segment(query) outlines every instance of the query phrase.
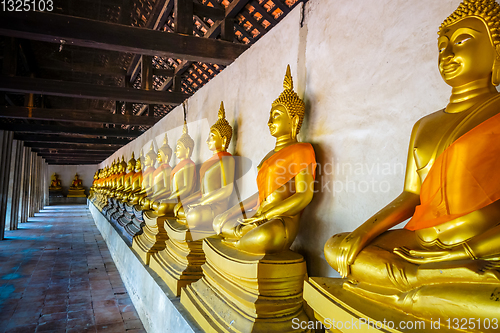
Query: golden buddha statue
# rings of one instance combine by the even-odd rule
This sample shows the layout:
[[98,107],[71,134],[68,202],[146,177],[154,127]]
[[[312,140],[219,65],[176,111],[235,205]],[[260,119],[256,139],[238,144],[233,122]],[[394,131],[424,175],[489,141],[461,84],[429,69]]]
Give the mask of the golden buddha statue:
[[136,161],[134,156],[134,152],[133,151],[131,157],[127,163],[126,172],[127,172],[124,177],[123,189],[118,192],[116,196],[118,200],[123,201],[128,197],[132,188],[132,180],[135,173],[135,169]]
[[142,234],[135,237],[132,248],[136,251],[146,264],[149,264],[151,255],[165,248],[165,241],[167,237],[164,224],[167,217],[173,217],[173,211],[176,204],[191,194],[195,187],[196,175],[195,164],[190,158],[192,154],[194,146],[194,141],[189,135],[186,121],[184,121],[183,133],[177,142],[176,149],[176,155],[179,161],[175,168],[171,172],[169,176],[170,191],[166,190],[161,195],[164,199],[158,200],[159,196],[155,196],[155,201],[149,204],[153,211],[144,211],[143,218],[145,223]]
[[85,190],[82,185],[82,181],[83,180],[79,179],[78,174],[75,174],[74,180],[73,180],[71,185],[69,188],[67,197],[86,197],[86,195],[84,193]]
[[143,209],[148,210],[152,209],[152,204],[160,200],[165,199],[169,196],[171,192],[170,187],[170,176],[172,169],[169,163],[172,155],[172,150],[168,143],[167,133],[165,135],[163,145],[159,149],[157,155],[156,160],[159,166],[155,170],[152,175],[153,183],[152,194],[147,197],[143,199]]
[[[440,73],[445,82],[452,87],[450,102],[444,109],[420,119],[414,126],[411,135],[403,193],[352,232],[335,235],[325,244],[325,256],[329,264],[344,277],[343,290],[420,318],[445,321],[451,317],[485,319],[498,318],[498,302],[494,302],[493,296],[500,288],[500,185],[498,173],[500,162],[500,147],[497,143],[500,133],[500,96],[494,87],[500,83],[500,5],[493,0],[467,0],[440,26],[438,42]],[[404,229],[388,230],[411,217]]]
[[171,172],[170,177],[171,191],[169,196],[152,204],[152,207],[157,216],[163,216],[172,214],[175,206],[180,200],[185,198],[191,194],[195,187],[196,175],[195,164],[190,158],[193,152],[194,145],[194,141],[189,135],[186,120],[184,124],[182,136],[178,139],[175,152],[178,162],[177,164]]
[[150,149],[145,157],[145,170],[143,174],[142,189],[143,197],[139,201],[139,205],[141,206],[141,210],[150,210],[150,201],[147,196],[151,196],[153,192],[153,175],[155,170],[154,165],[156,160],[157,154],[154,150],[154,146],[152,142]]
[[59,179],[57,174],[56,173],[53,173],[52,177],[51,175],[51,182],[49,188],[50,191],[61,191],[62,189],[61,185],[61,181]]
[[176,218],[167,218],[164,223],[164,228],[168,237],[163,243],[165,250],[154,254],[150,266],[166,283],[175,295],[180,295],[181,288],[201,278],[202,274],[201,266],[206,259],[202,250],[202,238],[213,235],[213,218],[227,209],[230,197],[233,191],[233,184],[235,169],[235,162],[231,154],[226,151],[232,136],[232,129],[225,117],[224,104],[221,102],[217,122],[211,127],[207,142],[208,148],[213,152],[213,156],[203,163],[200,170],[200,190],[183,199],[175,206],[174,211]]
[[99,180],[99,174],[101,169],[98,169],[95,173],[93,177],[93,181],[91,186],[89,189],[89,194],[88,199],[92,201],[93,202],[95,194]]
[[112,198],[116,198],[119,193],[123,190],[124,186],[124,178],[126,174],[125,170],[126,170],[127,165],[125,161],[124,160],[124,156],[122,156],[121,161],[118,163],[117,168],[117,173],[114,179],[114,182],[113,189],[110,193],[110,197]]
[[[297,138],[304,117],[305,105],[294,91],[292,77],[288,66],[283,86],[284,90],[272,104],[268,124],[271,135],[276,138],[276,147],[267,154],[259,165],[257,180],[259,192],[250,198],[214,218],[213,226],[219,236],[205,238],[202,246],[207,260],[203,266],[203,278],[182,289],[181,303],[205,331],[242,332],[271,332],[292,331],[292,320],[309,321],[303,310],[302,286],[306,273],[306,263],[302,256],[288,249],[298,233],[298,224],[301,213],[313,197],[316,161],[314,151],[310,143],[298,143]],[[242,212],[256,209],[253,216],[238,217]]]
[[141,148],[140,156],[136,161],[135,168],[135,172],[131,180],[131,188],[127,198],[125,200],[131,205],[137,205],[140,199],[143,197],[142,186],[143,175],[142,174],[142,164],[141,162],[144,158],[142,149]]

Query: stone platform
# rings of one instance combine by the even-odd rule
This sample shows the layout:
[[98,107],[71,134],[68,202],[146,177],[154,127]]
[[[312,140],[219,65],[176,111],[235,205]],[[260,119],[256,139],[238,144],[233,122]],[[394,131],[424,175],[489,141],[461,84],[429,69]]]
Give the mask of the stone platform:
[[148,267],[144,265],[140,258],[132,250],[102,213],[89,201],[88,205],[96,225],[99,230],[109,249],[114,262],[143,324],[145,329],[149,332],[174,332],[178,333],[187,332],[203,332],[200,328],[189,314],[180,303],[180,299],[174,296],[166,285],[157,274]]

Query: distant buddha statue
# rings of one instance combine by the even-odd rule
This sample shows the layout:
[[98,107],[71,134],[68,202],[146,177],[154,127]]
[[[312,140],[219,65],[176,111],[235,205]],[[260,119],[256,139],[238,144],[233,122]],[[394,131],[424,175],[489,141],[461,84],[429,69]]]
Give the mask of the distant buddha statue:
[[153,203],[152,208],[158,216],[164,216],[168,214],[172,214],[175,206],[181,199],[185,198],[191,194],[195,187],[196,175],[195,165],[191,158],[194,146],[194,142],[188,133],[187,123],[185,121],[182,136],[178,139],[175,152],[178,160],[177,164],[171,172],[170,177],[170,182],[171,190],[169,195],[165,198]]
[[122,156],[122,160],[118,163],[117,172],[116,176],[115,176],[113,189],[110,194],[111,199],[112,198],[116,198],[120,192],[124,189],[124,179],[126,174],[126,170],[127,164],[124,160],[124,156]]
[[[213,232],[213,221],[214,217],[227,210],[230,196],[233,191],[233,185],[235,166],[234,160],[231,154],[226,151],[228,147],[232,136],[232,129],[225,117],[225,112],[223,102],[221,102],[217,121],[211,128],[207,141],[208,148],[213,152],[213,156],[203,163],[200,170],[200,190],[178,203],[174,210],[178,218],[178,222],[188,225],[191,231],[201,228],[207,231]],[[186,215],[184,207],[188,206],[188,212]]]
[[61,191],[62,189],[61,185],[61,181],[59,179],[57,174],[56,173],[53,173],[52,177],[51,175],[51,182],[49,188],[50,191]]
[[142,186],[142,190],[140,193],[141,197],[138,203],[141,207],[141,210],[146,210],[150,209],[150,201],[147,197],[153,194],[153,174],[155,170],[154,166],[156,159],[157,154],[154,150],[154,146],[152,142],[150,149],[145,157],[145,169],[143,175]]
[[[325,256],[329,264],[346,279],[343,288],[359,295],[421,318],[483,318],[498,318],[499,304],[493,300],[500,287],[500,164],[500,97],[495,88],[500,82],[500,6],[494,0],[467,0],[440,26],[438,42],[440,73],[445,82],[452,87],[450,102],[446,108],[422,118],[414,125],[410,140],[404,189],[401,195],[352,232],[335,235],[325,244]],[[404,229],[388,230],[411,217]]]
[[[288,66],[283,86],[284,90],[272,104],[268,124],[271,135],[276,138],[275,148],[267,154],[258,166],[257,186],[259,191],[255,195],[215,217],[213,226],[218,236],[203,238],[202,249],[206,260],[200,270],[203,277],[181,289],[181,303],[206,332],[216,329],[226,332],[302,332],[307,330],[294,330],[293,322],[305,322],[309,320],[304,311],[302,294],[306,270],[306,263],[303,256],[288,249],[297,236],[300,216],[313,197],[316,162],[312,144],[298,142],[297,138],[305,113],[305,104],[294,91],[292,77]],[[252,217],[244,216],[251,208],[256,210]],[[186,216],[189,225],[191,212],[201,205],[188,211]],[[193,275],[197,272],[187,272]]]
[[141,148],[140,156],[136,161],[135,168],[135,172],[131,180],[131,188],[126,199],[125,200],[131,205],[137,205],[141,197],[142,193],[140,193],[142,190],[142,182],[143,178],[142,169],[142,165],[141,161],[144,159],[142,150]]
[[126,172],[125,176],[124,177],[123,189],[119,190],[116,196],[118,200],[123,201],[128,197],[132,188],[132,180],[135,173],[135,169],[136,161],[134,156],[134,152],[133,151],[131,157],[127,163]]
[[147,210],[152,209],[153,203],[166,198],[170,195],[170,176],[172,169],[169,163],[172,155],[172,150],[168,143],[167,133],[165,135],[163,145],[159,148],[156,159],[158,166],[155,170],[152,175],[152,193],[147,197],[143,199],[143,210]]
[[67,197],[86,197],[84,193],[85,190],[82,185],[82,180],[80,179],[79,178],[78,174],[75,174],[74,180],[73,180],[71,185],[69,188]]
[[276,147],[267,154],[258,166],[257,184],[259,192],[242,203],[246,210],[255,207],[255,213],[252,217],[244,218],[237,218],[242,211],[240,204],[217,216],[213,224],[215,231],[224,238],[226,243],[246,252],[255,253],[274,253],[287,250],[297,236],[299,219],[302,211],[312,199],[314,187],[314,179],[316,162],[314,150],[309,143],[298,143],[297,138],[303,120],[305,107],[303,102],[293,90],[293,81],[288,67],[284,82],[284,90],[277,100],[273,102],[268,123],[270,132],[276,139]]

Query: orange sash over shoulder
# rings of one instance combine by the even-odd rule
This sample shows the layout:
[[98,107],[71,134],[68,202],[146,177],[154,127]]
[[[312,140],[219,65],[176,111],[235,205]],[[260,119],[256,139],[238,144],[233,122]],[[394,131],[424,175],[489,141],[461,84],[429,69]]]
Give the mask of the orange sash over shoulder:
[[257,183],[259,194],[259,202],[263,201],[272,193],[292,179],[300,172],[312,163],[313,177],[315,177],[316,162],[315,155],[312,145],[308,143],[298,143],[287,147],[277,152],[265,161],[262,164],[257,176]]
[[227,156],[233,156],[229,153],[224,151],[225,152],[219,152],[216,154],[215,154],[210,158],[203,163],[200,169],[200,181],[202,181],[205,173],[212,165],[222,160],[222,157]]
[[166,163],[165,163],[161,165],[157,168],[155,170],[153,174],[153,179],[155,179],[157,175],[161,173],[164,170],[170,168],[170,165]]
[[478,210],[500,199],[500,114],[497,114],[473,128],[455,141],[436,159],[421,187],[420,198],[421,204],[417,206],[413,217],[404,228],[411,230],[417,230],[439,225]]
[[149,167],[144,171],[143,175],[143,178],[145,178],[151,173],[155,171],[155,168],[153,167]]
[[192,160],[188,158],[189,159],[185,159],[179,162],[171,172],[170,176],[170,180],[171,182],[174,176],[178,171],[184,167],[189,164],[193,166],[194,168],[195,164]]
[[142,171],[138,171],[140,172],[136,172],[132,177],[132,183],[134,183],[137,178],[142,177]]

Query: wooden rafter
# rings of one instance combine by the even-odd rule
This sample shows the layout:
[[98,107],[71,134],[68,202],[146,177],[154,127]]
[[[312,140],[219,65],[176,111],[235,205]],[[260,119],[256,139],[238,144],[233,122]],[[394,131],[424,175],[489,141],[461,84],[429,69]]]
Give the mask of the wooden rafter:
[[213,40],[158,31],[75,17],[44,12],[0,12],[0,34],[6,36],[44,41],[48,42],[68,44],[120,52],[177,58],[189,60],[225,64],[231,63],[248,48],[248,46],[219,40]]
[[104,139],[100,138],[92,138],[77,136],[54,135],[40,134],[23,134],[18,132],[14,134],[14,139],[23,141],[38,142],[53,142],[58,143],[62,142],[71,143],[83,143],[90,144],[88,143],[107,144],[111,144],[124,145],[130,142],[130,139],[118,138],[108,138]]
[[65,133],[70,134],[75,134],[95,136],[116,137],[123,137],[136,138],[144,133],[143,131],[135,130],[128,130],[112,128],[104,128],[69,126],[41,125],[22,124],[6,123],[0,123],[0,130],[7,130],[24,133],[44,133],[61,134]]

